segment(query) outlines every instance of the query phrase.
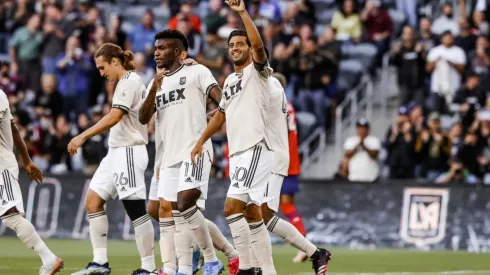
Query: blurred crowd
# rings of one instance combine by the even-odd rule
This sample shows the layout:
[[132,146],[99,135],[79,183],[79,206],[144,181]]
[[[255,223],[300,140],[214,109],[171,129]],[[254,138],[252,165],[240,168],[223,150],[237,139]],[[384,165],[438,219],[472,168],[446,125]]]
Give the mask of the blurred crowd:
[[488,96],[490,79],[490,46],[489,42],[490,28],[486,17],[490,8],[488,1],[457,0],[444,3],[439,7],[441,14],[437,17],[419,16],[417,26],[408,25],[403,27],[400,37],[391,43],[391,49],[389,55],[391,64],[397,68],[400,105],[397,118],[389,128],[384,139],[370,135],[370,122],[358,122],[356,135],[344,143],[345,154],[337,176],[347,178],[353,181],[374,181],[380,179],[416,179],[438,183],[456,182],[465,184],[490,183],[490,100]]

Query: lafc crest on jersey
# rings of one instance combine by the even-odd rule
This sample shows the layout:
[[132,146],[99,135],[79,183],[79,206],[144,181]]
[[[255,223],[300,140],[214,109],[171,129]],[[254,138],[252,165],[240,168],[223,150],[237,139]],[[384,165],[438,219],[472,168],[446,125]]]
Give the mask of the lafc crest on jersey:
[[186,77],[181,77],[180,80],[180,85],[184,85],[186,82]]

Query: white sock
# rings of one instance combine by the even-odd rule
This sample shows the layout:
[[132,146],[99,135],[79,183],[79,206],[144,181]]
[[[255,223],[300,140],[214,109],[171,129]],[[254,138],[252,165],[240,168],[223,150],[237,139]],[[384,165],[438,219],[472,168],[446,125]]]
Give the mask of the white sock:
[[17,236],[28,248],[32,249],[37,252],[40,257],[42,261],[43,265],[51,265],[56,263],[57,257],[53,254],[40,237],[32,224],[18,213],[13,214],[2,217],[2,222],[9,228],[15,232]]
[[192,257],[194,246],[194,239],[188,223],[183,217],[179,211],[173,210],[172,213],[174,218],[176,230],[174,235],[176,255],[177,255],[178,269],[179,273],[187,275],[192,275]]
[[261,268],[264,275],[277,275],[273,262],[272,253],[272,246],[270,236],[262,220],[261,222],[249,223],[251,235],[251,246],[256,256]]
[[252,268],[251,263],[251,239],[249,225],[245,219],[243,214],[236,214],[226,217],[226,218],[230,228],[236,250],[239,257],[239,269],[243,270],[247,270]]
[[173,218],[160,218],[160,245],[161,255],[164,271],[166,273],[169,275],[175,275],[177,268],[177,257],[175,251],[175,241],[174,237],[175,233],[175,223]]
[[90,237],[92,245],[94,257],[93,262],[97,263],[102,265],[108,262],[107,253],[107,247],[108,231],[109,227],[108,223],[108,219],[105,211],[100,212],[88,214],[89,224]]
[[146,214],[132,222],[134,227],[136,244],[141,258],[141,268],[150,272],[156,269],[154,257],[154,228],[150,216]]
[[296,229],[293,225],[286,221],[276,216],[274,216],[267,225],[267,229],[272,232],[283,238],[283,240],[292,246],[306,253],[310,257],[315,253],[318,248],[313,244]]
[[219,251],[225,254],[229,261],[230,260],[237,258],[238,256],[237,252],[232,245],[225,237],[219,229],[212,221],[208,220],[207,219],[208,229],[213,242],[214,247]]
[[207,224],[207,222],[201,211],[199,210],[197,206],[194,206],[181,213],[188,223],[195,240],[197,244],[202,250],[205,262],[215,262],[218,260],[216,254]]
[[260,268],[260,264],[254,251],[253,250],[252,246],[251,248],[251,266],[254,268]]

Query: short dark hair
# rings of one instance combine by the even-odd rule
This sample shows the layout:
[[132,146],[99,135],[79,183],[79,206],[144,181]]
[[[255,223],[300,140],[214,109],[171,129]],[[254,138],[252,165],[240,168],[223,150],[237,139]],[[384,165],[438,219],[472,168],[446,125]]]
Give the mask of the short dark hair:
[[183,47],[183,50],[188,51],[189,44],[184,34],[181,32],[177,30],[174,30],[168,29],[157,33],[154,38],[155,40],[162,39],[173,39],[177,40],[181,42]]
[[270,58],[270,54],[268,48],[264,46],[264,50],[266,55],[266,58],[269,59]]
[[233,30],[230,34],[227,43],[229,44],[230,41],[232,37],[237,36],[242,36],[246,37],[246,42],[249,47],[251,47],[251,43],[248,37],[246,30],[242,29],[236,29],[238,30]]

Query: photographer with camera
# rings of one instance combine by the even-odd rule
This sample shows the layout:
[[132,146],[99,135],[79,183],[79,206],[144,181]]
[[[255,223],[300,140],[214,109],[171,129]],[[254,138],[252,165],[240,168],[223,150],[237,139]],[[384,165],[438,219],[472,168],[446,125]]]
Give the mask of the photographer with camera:
[[479,181],[477,177],[469,172],[464,166],[463,162],[457,158],[453,158],[450,162],[450,167],[448,171],[440,175],[435,181],[435,183],[442,184],[452,183],[469,184],[477,184]]

